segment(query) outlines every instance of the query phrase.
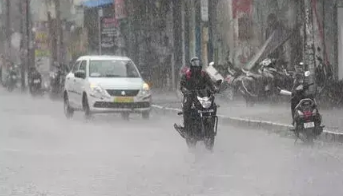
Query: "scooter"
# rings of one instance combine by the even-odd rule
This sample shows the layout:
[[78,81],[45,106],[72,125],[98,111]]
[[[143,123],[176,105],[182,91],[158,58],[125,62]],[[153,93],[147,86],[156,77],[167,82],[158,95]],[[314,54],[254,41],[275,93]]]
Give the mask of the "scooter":
[[[319,112],[316,101],[313,97],[305,96],[305,92],[312,84],[306,85],[301,83],[295,90],[297,95],[302,95],[302,98],[295,108],[293,116],[294,122],[292,131],[294,131],[296,138],[295,143],[299,139],[306,143],[311,143],[322,133],[325,126],[321,125],[322,117]],[[293,96],[291,92],[286,90],[280,90],[280,94],[289,96]],[[311,74],[307,70],[304,75],[307,77]]]

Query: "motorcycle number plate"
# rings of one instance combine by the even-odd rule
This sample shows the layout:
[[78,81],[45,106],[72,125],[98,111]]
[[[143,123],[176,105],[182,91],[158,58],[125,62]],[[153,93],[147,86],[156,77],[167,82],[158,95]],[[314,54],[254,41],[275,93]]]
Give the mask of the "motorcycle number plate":
[[41,80],[38,79],[34,80],[34,82],[35,84],[41,82],[39,81]]
[[304,128],[311,128],[315,127],[315,126],[314,122],[306,122],[308,123],[304,123]]
[[215,111],[212,109],[208,110],[198,110],[198,113],[211,113]]

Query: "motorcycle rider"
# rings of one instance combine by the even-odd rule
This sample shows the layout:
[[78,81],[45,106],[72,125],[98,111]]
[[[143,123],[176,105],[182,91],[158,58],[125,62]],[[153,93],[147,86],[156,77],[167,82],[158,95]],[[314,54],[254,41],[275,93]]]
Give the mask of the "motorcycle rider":
[[180,127],[181,131],[188,130],[189,130],[190,120],[190,112],[192,104],[196,96],[193,91],[196,90],[201,90],[206,88],[206,87],[210,88],[211,91],[214,92],[218,91],[217,87],[215,86],[210,77],[206,72],[202,71],[202,66],[200,61],[198,57],[193,57],[190,62],[190,68],[182,77],[180,83],[180,89],[184,96],[183,105],[183,109],[184,127]]
[[[310,98],[314,98],[311,95],[306,92],[306,87],[307,82],[304,73],[304,64],[305,63],[301,62],[295,67],[295,72],[293,85],[292,90],[291,105],[292,123],[293,125],[294,123],[294,116],[295,108],[300,101],[302,99],[306,97]],[[304,90],[300,91],[298,91],[296,90],[299,85],[305,85]]]
[[28,77],[29,75],[29,79],[30,83],[29,81],[30,88],[31,88],[33,84],[33,80],[36,79],[40,79],[38,80],[42,81],[42,77],[36,66],[32,66],[31,68],[30,66]]

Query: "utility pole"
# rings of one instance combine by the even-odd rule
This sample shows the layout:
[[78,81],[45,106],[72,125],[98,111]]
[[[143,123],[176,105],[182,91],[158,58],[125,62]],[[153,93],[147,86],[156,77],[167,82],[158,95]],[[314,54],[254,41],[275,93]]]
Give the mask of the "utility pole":
[[98,12],[98,40],[99,44],[98,42],[99,47],[98,45],[99,49],[99,55],[102,55],[102,33],[101,31],[102,27],[101,29],[102,23],[103,11],[101,7],[99,7]]
[[[313,11],[311,6],[312,0],[304,0],[305,18],[304,23],[305,21],[304,28],[304,62],[308,67],[308,71],[312,72],[309,79],[309,83],[315,83],[315,54],[314,39],[313,18]],[[310,87],[310,91],[314,94],[316,87],[316,85],[314,85]]]
[[[26,66],[25,66],[27,71],[29,70],[30,64],[30,32],[31,32],[30,25],[30,0],[26,0],[25,3],[25,11],[26,15],[25,26],[26,31],[25,40],[25,46],[26,62]],[[24,83],[23,87],[25,88],[25,77],[24,79]],[[25,69],[24,72],[24,77],[26,73],[25,74]]]
[[[23,92],[25,88],[25,61],[24,38],[24,28],[25,14],[21,15],[20,26],[20,33],[21,37],[20,46],[20,63],[21,81],[21,88]],[[18,4],[20,12],[23,13],[24,8],[23,3],[23,1],[19,1],[19,4]]]
[[47,11],[48,28],[49,36],[48,35],[49,39],[49,43],[50,55],[50,64],[49,68],[50,70],[53,64],[54,59],[55,61],[54,56],[54,36],[53,31],[52,27],[53,28],[51,15],[50,11]]
[[8,58],[10,57],[11,49],[11,24],[10,11],[11,5],[10,0],[6,0],[6,46],[5,44],[6,57]]
[[60,63],[61,63],[62,58],[62,49],[61,45],[62,41],[62,37],[63,31],[61,23],[61,15],[60,4],[60,0],[54,0],[55,7],[56,19],[57,38],[57,62]]

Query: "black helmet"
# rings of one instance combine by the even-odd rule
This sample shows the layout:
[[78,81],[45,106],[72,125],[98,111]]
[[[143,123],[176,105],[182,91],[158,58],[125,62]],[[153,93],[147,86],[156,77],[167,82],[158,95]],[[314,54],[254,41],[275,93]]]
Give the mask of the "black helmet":
[[202,67],[201,64],[200,59],[197,57],[193,57],[190,62],[190,67]]
[[193,71],[194,76],[196,76],[200,75],[202,68],[201,62],[200,61],[198,57],[193,57],[190,62],[190,69],[192,73]]

